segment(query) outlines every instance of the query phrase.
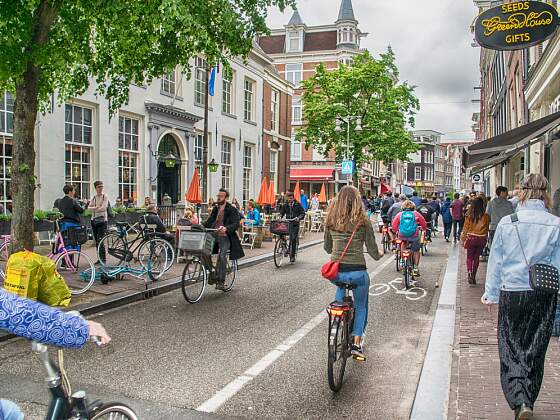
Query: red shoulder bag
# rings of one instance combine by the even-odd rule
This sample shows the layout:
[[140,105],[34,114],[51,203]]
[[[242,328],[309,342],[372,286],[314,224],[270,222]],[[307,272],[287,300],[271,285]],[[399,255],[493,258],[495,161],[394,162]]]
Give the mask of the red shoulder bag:
[[329,261],[321,267],[321,275],[326,279],[330,281],[335,280],[338,275],[339,271],[339,266],[341,261],[346,253],[349,246],[359,226],[356,226],[345,247],[340,257],[337,261]]

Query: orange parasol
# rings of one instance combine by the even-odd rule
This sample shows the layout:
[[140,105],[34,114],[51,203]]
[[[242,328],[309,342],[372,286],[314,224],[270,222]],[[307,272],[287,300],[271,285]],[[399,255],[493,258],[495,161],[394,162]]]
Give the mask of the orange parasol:
[[299,180],[298,180],[294,188],[294,200],[295,200],[301,203],[300,187]]
[[202,200],[200,188],[200,179],[197,167],[195,170],[187,193],[185,196],[186,201],[196,204],[201,204]]
[[322,187],[319,196],[319,202],[322,203],[327,203],[327,199],[325,187],[325,185],[323,182]]
[[261,184],[260,190],[258,195],[257,202],[258,204],[263,205],[268,204],[269,200],[269,197],[268,182],[266,177],[264,177]]
[[271,179],[269,187],[269,204],[274,207],[274,206],[276,202],[276,195],[273,181]]

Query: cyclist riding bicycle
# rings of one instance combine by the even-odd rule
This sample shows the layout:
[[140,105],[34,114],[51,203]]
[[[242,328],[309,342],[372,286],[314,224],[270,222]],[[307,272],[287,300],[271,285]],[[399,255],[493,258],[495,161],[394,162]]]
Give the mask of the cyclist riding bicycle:
[[420,258],[420,236],[419,227],[425,231],[427,228],[427,223],[423,216],[415,210],[415,206],[413,202],[409,200],[405,200],[402,205],[402,209],[403,211],[396,216],[392,223],[392,228],[394,232],[398,232],[398,237],[403,241],[401,245],[403,251],[406,247],[407,242],[413,253],[413,260],[415,264],[413,271],[414,276],[420,276],[419,270]]
[[297,242],[299,235],[299,231],[300,221],[305,218],[305,212],[301,204],[296,201],[292,192],[288,191],[286,194],[286,198],[287,202],[281,207],[279,213],[282,218],[291,219],[299,219],[293,222],[290,222],[290,242],[289,246],[290,250],[290,261],[294,263],[297,246]]
[[427,241],[431,241],[431,233],[433,228],[434,218],[434,214],[436,214],[433,208],[428,202],[427,198],[423,198],[420,205],[417,210],[424,218],[426,222],[428,227],[425,233]]
[[395,201],[392,196],[394,194],[390,191],[386,193],[386,197],[382,200],[380,215],[382,220],[385,225],[387,225],[390,223],[390,219],[388,217],[388,213],[390,209],[395,202]]
[[213,254],[218,254],[217,277],[216,289],[225,290],[225,284],[227,265],[227,257],[229,251],[230,260],[236,260],[241,258],[245,255],[238,236],[237,231],[240,225],[240,214],[238,210],[227,201],[229,194],[228,190],[221,188],[217,195],[217,201],[213,208],[209,217],[203,224],[206,228],[212,228],[217,230],[214,233],[216,240],[214,247]]

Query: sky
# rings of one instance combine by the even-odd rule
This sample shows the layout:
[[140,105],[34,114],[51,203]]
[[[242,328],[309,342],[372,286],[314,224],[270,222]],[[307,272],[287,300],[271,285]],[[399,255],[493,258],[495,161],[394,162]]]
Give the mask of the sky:
[[[478,96],[473,86],[479,86],[480,74],[478,68],[479,48],[472,48],[473,37],[469,28],[477,12],[472,0],[352,0],[355,17],[358,21],[360,30],[369,34],[366,38],[362,38],[361,47],[366,48],[374,55],[382,53],[390,44],[394,52],[400,72],[400,79],[416,86],[416,94],[420,101],[420,110],[416,117],[415,129],[431,129],[444,133],[444,140],[461,140],[474,138],[471,128],[473,112],[477,112],[479,105],[470,101]],[[309,26],[334,23],[338,14],[340,0],[296,0],[299,12],[305,24]],[[293,11],[287,8],[284,13],[274,8],[269,11],[267,22],[270,28],[282,28],[289,20]]]

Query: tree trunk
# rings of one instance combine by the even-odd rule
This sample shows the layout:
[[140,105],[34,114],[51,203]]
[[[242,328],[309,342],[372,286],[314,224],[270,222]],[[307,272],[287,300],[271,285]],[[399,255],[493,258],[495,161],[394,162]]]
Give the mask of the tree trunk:
[[38,107],[39,86],[41,74],[41,69],[33,60],[32,51],[46,44],[48,39],[48,34],[58,13],[60,2],[51,2],[43,0],[34,12],[31,31],[32,37],[26,51],[30,59],[22,78],[17,82],[15,96],[12,169],[12,198],[13,202],[11,230],[12,238],[12,253],[24,249],[33,250],[33,224],[35,177],[35,157],[34,138]]

